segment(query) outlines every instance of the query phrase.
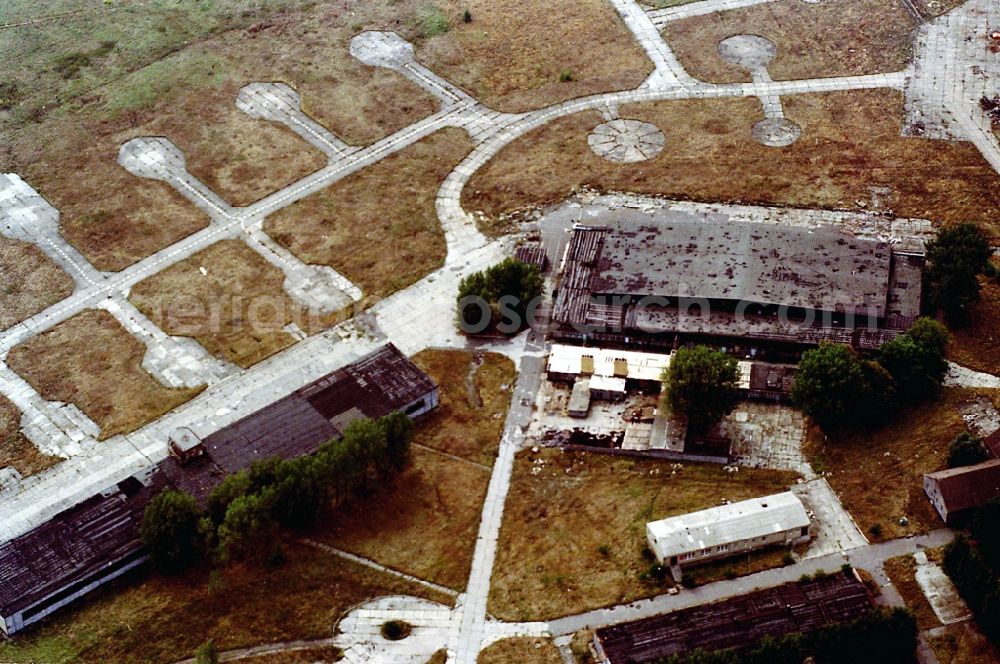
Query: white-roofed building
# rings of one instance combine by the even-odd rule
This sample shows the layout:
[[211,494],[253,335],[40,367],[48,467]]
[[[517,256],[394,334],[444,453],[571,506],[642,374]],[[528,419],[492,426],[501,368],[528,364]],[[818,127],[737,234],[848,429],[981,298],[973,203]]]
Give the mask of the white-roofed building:
[[[550,380],[572,381],[579,375],[642,382],[661,383],[663,371],[669,366],[672,355],[622,350],[555,344],[550,351],[547,370]],[[749,390],[752,365],[750,361],[738,361],[739,389]]]
[[649,546],[660,562],[673,568],[740,554],[775,545],[791,545],[810,539],[811,520],[799,498],[791,491],[779,494],[743,501],[684,515],[648,523],[646,527]]

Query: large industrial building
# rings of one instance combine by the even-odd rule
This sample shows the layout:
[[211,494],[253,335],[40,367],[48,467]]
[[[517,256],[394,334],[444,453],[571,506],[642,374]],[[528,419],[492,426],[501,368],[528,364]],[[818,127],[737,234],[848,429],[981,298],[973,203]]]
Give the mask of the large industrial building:
[[597,629],[592,643],[601,664],[637,664],[662,660],[696,650],[710,652],[729,649],[739,650],[752,647],[766,637],[776,638],[795,633],[807,634],[824,626],[850,622],[866,615],[874,606],[873,597],[853,569],[806,581],[794,582],[770,589],[757,591],[727,600],[680,610],[653,618]]
[[601,344],[667,348],[681,341],[707,341],[753,354],[766,351],[791,355],[824,339],[872,350],[907,328],[921,311],[923,256],[920,250],[896,251],[886,241],[854,237],[837,228],[804,228],[762,223],[707,221],[699,218],[654,220],[624,217],[575,226],[566,250],[553,315],[558,339]]
[[737,502],[705,510],[648,523],[646,529],[648,544],[659,562],[673,569],[778,545],[790,546],[810,539],[811,520],[799,498],[792,491],[779,494]]
[[170,488],[192,494],[203,505],[211,491],[228,475],[248,467],[256,461],[274,457],[287,459],[312,454],[324,443],[340,437],[348,424],[358,418],[378,418],[399,411],[415,418],[438,405],[438,389],[433,380],[390,344],[359,360],[320,379],[201,440],[189,429],[176,430],[164,444],[171,454],[160,463],[105,490],[21,536],[0,545],[0,627],[8,636],[39,620],[146,561],[147,555],[138,536],[146,505],[163,489]]

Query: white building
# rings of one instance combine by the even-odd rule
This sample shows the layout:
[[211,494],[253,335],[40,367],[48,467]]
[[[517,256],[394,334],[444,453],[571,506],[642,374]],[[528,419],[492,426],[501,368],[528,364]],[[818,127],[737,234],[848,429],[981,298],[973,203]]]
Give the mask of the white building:
[[[547,369],[550,380],[572,381],[578,376],[590,376],[602,378],[646,382],[660,384],[665,369],[669,366],[673,355],[622,350],[554,344],[550,352]],[[748,361],[738,361],[740,389],[749,390],[752,363]]]
[[649,546],[661,564],[673,567],[693,564],[739,554],[776,545],[792,545],[810,539],[811,520],[799,498],[791,492],[747,500],[676,517],[648,523],[646,529]]

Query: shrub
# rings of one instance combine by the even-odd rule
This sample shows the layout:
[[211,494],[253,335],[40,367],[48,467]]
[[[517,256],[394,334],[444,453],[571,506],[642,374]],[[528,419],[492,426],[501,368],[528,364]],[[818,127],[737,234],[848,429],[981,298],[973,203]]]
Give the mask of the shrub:
[[559,78],[560,82],[570,82],[574,80],[574,78],[571,69],[564,69],[560,71]]
[[949,468],[974,465],[990,459],[990,454],[982,440],[966,432],[962,432],[954,439],[949,448],[948,461]]
[[424,5],[417,9],[417,22],[420,33],[423,37],[428,38],[446,33],[450,28],[449,22],[446,16],[441,9],[434,5]]
[[404,621],[392,620],[383,624],[381,631],[383,637],[391,641],[398,641],[408,637],[412,630],[412,626]]
[[195,660],[196,664],[218,664],[219,660],[218,652],[213,640],[209,639],[197,648],[195,652]]

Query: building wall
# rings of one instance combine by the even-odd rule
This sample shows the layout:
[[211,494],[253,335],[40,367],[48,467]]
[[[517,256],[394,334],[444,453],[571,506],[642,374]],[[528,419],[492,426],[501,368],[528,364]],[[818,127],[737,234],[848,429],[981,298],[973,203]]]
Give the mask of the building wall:
[[6,634],[11,635],[43,619],[63,607],[90,593],[94,590],[144,563],[149,559],[144,555],[123,565],[110,567],[95,573],[90,581],[76,590],[27,618],[23,617],[25,612],[30,612],[33,608],[44,604],[54,595],[58,595],[62,589],[58,590],[47,598],[11,616],[4,616],[2,623]]
[[923,484],[925,493],[943,521],[947,524],[949,520],[949,515],[937,481],[925,475]]
[[439,403],[439,391],[436,387],[434,390],[420,398],[407,405],[402,411],[412,419],[427,413],[437,407]]

